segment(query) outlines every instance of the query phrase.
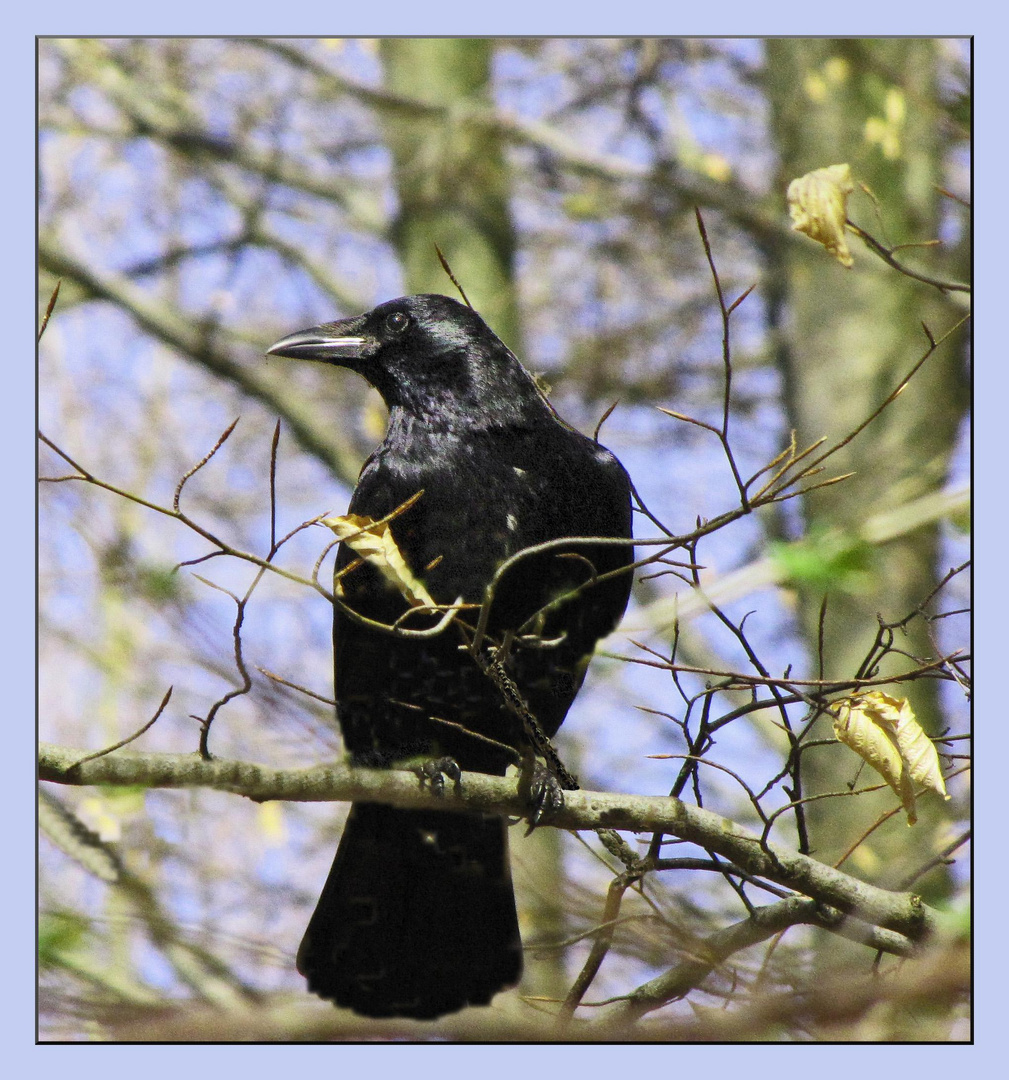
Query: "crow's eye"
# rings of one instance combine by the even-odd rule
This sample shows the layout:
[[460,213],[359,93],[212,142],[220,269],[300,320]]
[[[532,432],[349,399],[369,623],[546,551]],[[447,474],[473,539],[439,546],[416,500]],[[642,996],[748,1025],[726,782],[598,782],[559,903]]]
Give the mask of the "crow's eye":
[[403,332],[408,326],[411,318],[402,312],[395,312],[386,317],[385,323],[386,329],[392,333],[398,334]]

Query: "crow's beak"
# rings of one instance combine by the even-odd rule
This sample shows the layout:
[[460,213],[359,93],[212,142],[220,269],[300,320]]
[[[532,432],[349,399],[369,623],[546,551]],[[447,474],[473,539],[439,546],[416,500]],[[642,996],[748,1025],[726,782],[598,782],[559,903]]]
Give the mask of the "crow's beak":
[[373,338],[350,332],[358,328],[360,319],[348,319],[328,324],[324,324],[291,334],[277,342],[267,350],[267,354],[295,359],[312,360],[344,365],[349,361],[363,359],[373,352],[377,344]]

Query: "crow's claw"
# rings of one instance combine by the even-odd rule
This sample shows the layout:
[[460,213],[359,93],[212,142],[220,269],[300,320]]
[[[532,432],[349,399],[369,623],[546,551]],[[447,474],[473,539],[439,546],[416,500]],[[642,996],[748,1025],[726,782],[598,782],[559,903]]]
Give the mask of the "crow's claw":
[[427,783],[435,794],[443,794],[444,790],[446,777],[452,780],[457,787],[461,784],[461,768],[453,758],[447,757],[426,760],[414,766],[413,770],[422,783]]
[[530,834],[543,819],[564,807],[563,790],[559,781],[546,767],[537,762],[533,766],[532,776],[529,791],[530,812],[528,817],[529,825],[526,835]]

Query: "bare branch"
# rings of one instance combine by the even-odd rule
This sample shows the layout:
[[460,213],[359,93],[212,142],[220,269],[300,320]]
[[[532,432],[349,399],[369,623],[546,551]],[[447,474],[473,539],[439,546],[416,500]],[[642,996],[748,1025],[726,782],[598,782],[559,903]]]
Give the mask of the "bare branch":
[[178,484],[173,497],[173,509],[177,514],[180,508],[179,504],[183,487],[190,478],[206,464],[208,463],[232,433],[237,425],[240,418],[236,418],[224,431],[210,451],[196,464],[183,475]]
[[57,301],[62,281],[58,280],[52,293],[46,309],[41,320],[37,336],[37,342],[40,342],[45,331]]
[[[42,780],[75,785],[137,785],[161,788],[205,787],[263,800],[380,802],[403,807],[523,817],[529,808],[514,779],[465,772],[461,789],[432,795],[412,772],[351,768],[337,764],[300,770],[283,770],[241,761],[203,760],[192,754],[138,754],[123,750],[75,767],[85,752],[43,743],[39,752],[39,775]],[[935,929],[935,915],[916,897],[885,891],[774,843],[762,845],[758,836],[721,816],[673,798],[652,797],[572,791],[565,794],[565,802],[544,825],[567,829],[615,829],[619,831],[671,834],[714,851],[753,876],[768,879],[829,904],[868,923],[896,931],[917,941]]]
[[870,234],[855,224],[848,218],[844,224],[861,239],[871,251],[893,268],[911,279],[933,286],[943,292],[971,293],[971,286],[966,284],[941,280],[912,270],[893,257],[893,252],[909,245],[900,245],[893,247],[888,247],[878,241]]
[[169,687],[153,717],[134,733],[126,738],[104,749],[88,755],[75,762],[72,768],[77,768],[85,763],[111,753],[126,746],[141,736],[155,724],[169,703],[174,687]]

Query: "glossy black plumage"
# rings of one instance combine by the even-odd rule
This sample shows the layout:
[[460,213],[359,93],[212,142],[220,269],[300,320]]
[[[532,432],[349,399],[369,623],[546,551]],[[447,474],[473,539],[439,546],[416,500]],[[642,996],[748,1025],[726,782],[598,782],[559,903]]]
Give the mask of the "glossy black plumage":
[[[359,317],[311,328],[276,343],[271,354],[335,363],[358,372],[380,391],[390,411],[387,437],[363,466],[349,512],[382,518],[421,489],[424,495],[391,525],[399,550],[438,603],[482,602],[486,586],[503,560],[527,547],[564,536],[631,536],[630,482],[612,454],[561,422],[518,361],[472,310],[442,295],[419,295],[391,301]],[[315,993],[366,1015],[432,1017],[472,1004],[486,1004],[497,991],[518,982],[522,964],[504,824],[500,819],[362,804],[353,807],[330,875],[300,949],[297,964]],[[465,651],[457,627],[427,640],[406,639],[363,626],[337,608],[334,623],[335,681],[338,718],[348,752],[357,764],[388,765],[419,755],[453,757],[462,769],[502,775],[515,758],[512,750],[524,746],[520,720],[502,704],[500,692]],[[627,603],[629,572],[595,584],[594,578],[631,561],[630,545],[570,546],[519,561],[499,582],[486,628],[491,646],[516,632],[546,604],[582,584],[593,582],[532,626],[541,646],[520,637],[511,642],[506,668],[544,731],[553,736],[580,687],[596,641],[615,627]],[[347,605],[374,620],[392,624],[408,605],[367,563],[340,579]],[[336,557],[338,572],[356,557],[345,544]],[[404,624],[418,629],[431,623],[415,619]]]

